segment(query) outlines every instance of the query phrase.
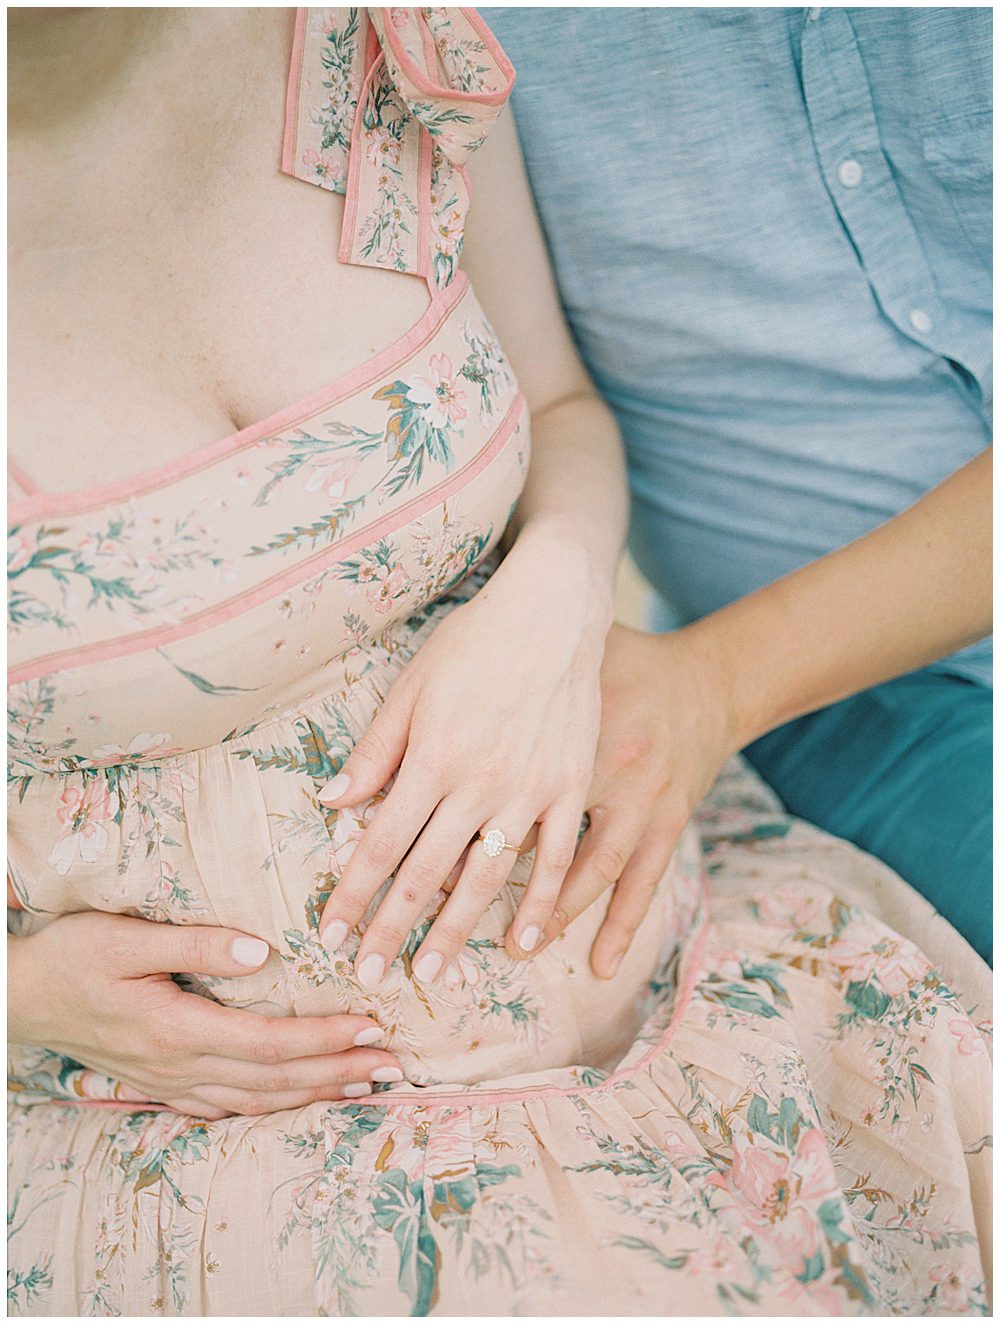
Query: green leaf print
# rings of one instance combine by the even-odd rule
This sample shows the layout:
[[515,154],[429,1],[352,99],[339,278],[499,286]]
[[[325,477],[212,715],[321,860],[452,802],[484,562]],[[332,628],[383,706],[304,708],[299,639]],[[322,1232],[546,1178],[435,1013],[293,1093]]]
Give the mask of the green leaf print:
[[770,1113],[765,1097],[756,1094],[751,1101],[747,1113],[747,1122],[751,1130],[770,1139],[781,1146],[791,1155],[795,1153],[801,1131],[809,1127],[796,1101],[787,1096],[781,1100],[776,1113]]
[[779,1015],[778,1011],[760,994],[739,984],[733,983],[726,984],[714,977],[710,977],[701,987],[702,996],[708,1001],[717,1003],[735,1010],[768,1019]]
[[879,1022],[889,1009],[892,1000],[872,978],[863,982],[851,981],[844,996],[846,1001],[859,1014],[866,1019]]
[[261,687],[244,687],[220,685],[216,685],[197,674],[181,667],[170,659],[163,651],[158,649],[157,652],[181,675],[203,693],[218,697],[231,697],[237,694],[257,692]]
[[392,1233],[400,1254],[398,1284],[411,1302],[410,1316],[426,1316],[434,1303],[440,1262],[438,1248],[428,1227],[421,1181],[408,1182],[403,1171],[397,1169],[384,1174],[373,1201],[373,1219],[378,1226]]
[[662,1268],[669,1270],[678,1270],[684,1268],[687,1262],[688,1252],[683,1252],[673,1256],[666,1256],[654,1245],[645,1239],[630,1235],[617,1238],[613,1244],[628,1249],[640,1251],[646,1253]]

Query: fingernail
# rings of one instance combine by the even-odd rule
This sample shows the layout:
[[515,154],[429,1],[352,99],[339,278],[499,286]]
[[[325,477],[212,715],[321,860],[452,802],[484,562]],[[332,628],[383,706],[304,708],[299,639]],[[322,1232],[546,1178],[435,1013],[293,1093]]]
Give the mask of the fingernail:
[[247,937],[238,937],[232,942],[230,950],[233,960],[244,967],[256,967],[262,964],[266,959],[270,950],[268,944],[259,938]]
[[346,773],[340,772],[317,792],[317,798],[322,802],[332,801],[341,797],[349,788],[351,779]]
[[355,1045],[363,1047],[372,1045],[383,1039],[384,1032],[381,1026],[374,1025],[359,1032],[353,1041]]
[[518,945],[522,951],[529,952],[533,950],[537,945],[541,936],[541,930],[539,926],[535,925],[529,925],[523,931],[518,940]]
[[383,957],[375,953],[371,953],[362,960],[355,970],[355,975],[362,988],[373,989],[377,987],[381,981],[385,970],[385,961]]
[[362,1082],[360,1083],[352,1083],[344,1086],[342,1091],[344,1098],[352,1098],[361,1097],[372,1093],[372,1085]]
[[341,920],[334,920],[322,931],[321,938],[322,944],[331,955],[338,950],[346,938],[348,931],[348,925]]
[[404,1075],[402,1071],[395,1067],[383,1067],[375,1069],[371,1073],[371,1079],[376,1082],[383,1083],[403,1081]]
[[417,957],[413,964],[413,973],[421,983],[430,983],[436,978],[443,964],[443,956],[437,952],[426,952]]
[[443,981],[446,987],[450,990],[457,989],[462,981],[462,977],[460,971],[456,965],[450,964],[445,971]]

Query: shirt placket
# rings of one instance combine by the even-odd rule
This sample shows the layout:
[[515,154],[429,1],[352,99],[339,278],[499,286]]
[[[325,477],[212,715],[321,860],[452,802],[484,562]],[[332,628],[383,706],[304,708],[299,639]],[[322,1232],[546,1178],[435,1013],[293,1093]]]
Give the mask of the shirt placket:
[[902,334],[923,347],[960,365],[984,390],[978,363],[943,301],[882,145],[868,78],[849,16],[844,9],[813,7],[806,10],[802,30],[801,59],[803,93],[818,163],[833,205],[854,248],[881,311]]

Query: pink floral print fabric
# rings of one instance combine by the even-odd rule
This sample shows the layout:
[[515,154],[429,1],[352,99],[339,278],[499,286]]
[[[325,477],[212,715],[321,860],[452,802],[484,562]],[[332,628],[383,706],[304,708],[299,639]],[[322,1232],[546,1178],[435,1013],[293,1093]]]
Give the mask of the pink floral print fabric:
[[288,117],[283,152],[283,170],[348,197],[340,260],[426,275],[435,287],[449,284],[457,270],[470,191],[463,166],[488,133],[511,93],[514,75],[508,59],[474,9],[298,9]]
[[[27,495],[12,506],[9,530],[9,870],[23,909],[7,915],[12,930],[31,934],[65,912],[97,908],[162,922],[228,925],[265,938],[273,951],[262,971],[239,981],[177,974],[192,992],[275,1017],[367,1010],[383,1025],[408,1077],[364,1100],[212,1122],[177,1115],[39,1044],[9,1055],[9,1310],[14,1315],[832,1315],[988,1313],[990,1149],[989,983],[978,960],[906,885],[870,857],[791,818],[739,759],[731,762],[687,829],[628,959],[612,982],[594,980],[586,959],[606,903],[595,905],[534,961],[512,962],[502,943],[531,868],[523,859],[465,947],[456,986],[421,985],[410,961],[444,899],[434,897],[378,992],[361,991],[351,969],[364,924],[332,958],[318,941],[317,916],[383,797],[339,814],[316,800],[423,641],[484,584],[529,463],[528,419],[510,367],[463,274],[426,258],[434,294],[424,318],[398,343],[310,400],[153,474],[81,493]],[[450,162],[475,142],[472,126],[443,113],[474,103],[480,136],[508,75],[492,41],[472,11],[302,11],[285,128],[299,168],[327,187],[346,186],[376,71],[412,119],[400,135],[430,133],[432,77],[451,80],[440,102]],[[402,263],[424,261],[405,238]]]

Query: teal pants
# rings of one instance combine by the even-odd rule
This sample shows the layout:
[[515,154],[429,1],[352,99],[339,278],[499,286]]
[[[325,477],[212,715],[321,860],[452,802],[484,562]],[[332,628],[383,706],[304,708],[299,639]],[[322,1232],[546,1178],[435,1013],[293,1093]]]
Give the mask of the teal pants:
[[992,689],[960,677],[921,670],[891,681],[781,727],[747,747],[743,753],[794,814],[848,840],[884,861],[933,904],[992,965]]

